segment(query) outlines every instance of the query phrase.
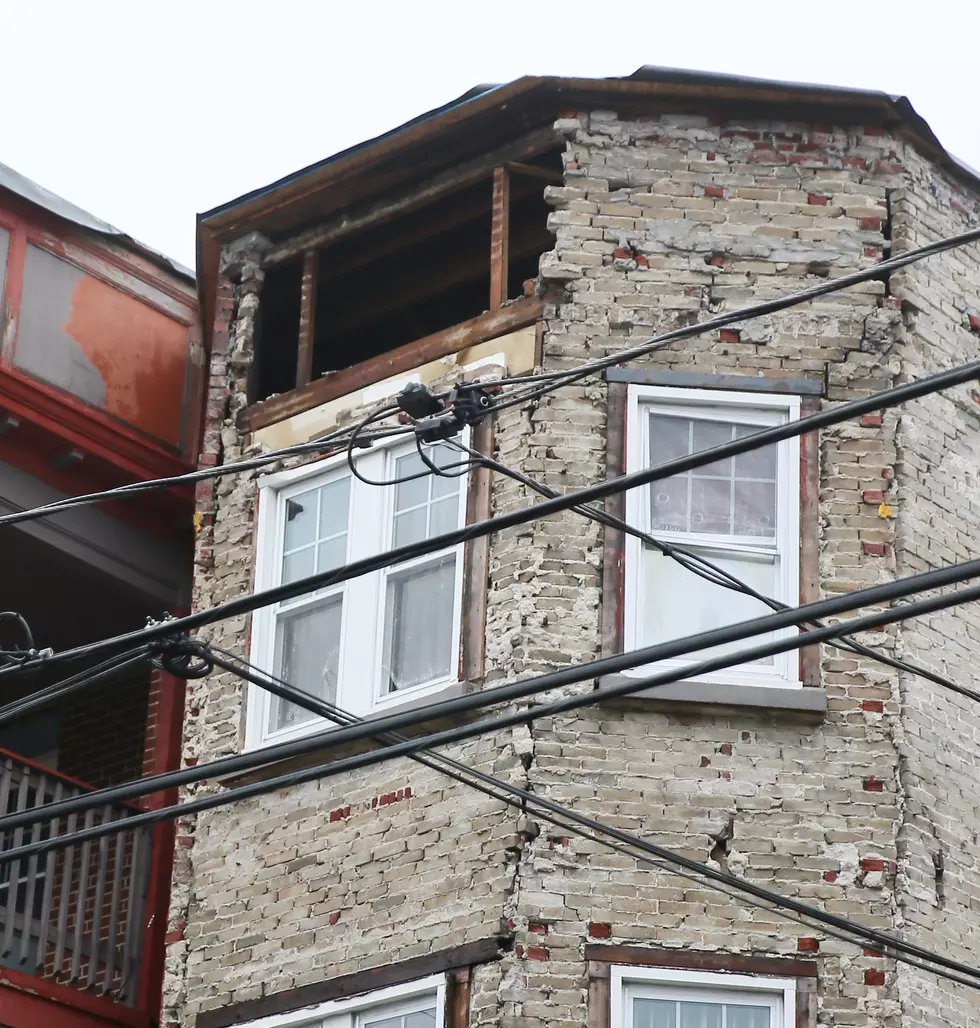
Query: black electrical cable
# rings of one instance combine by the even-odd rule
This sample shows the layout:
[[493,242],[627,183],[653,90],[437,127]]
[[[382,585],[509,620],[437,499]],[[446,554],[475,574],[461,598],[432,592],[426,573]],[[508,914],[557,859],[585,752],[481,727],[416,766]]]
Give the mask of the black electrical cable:
[[67,679],[53,684],[0,707],[0,726],[51,705],[104,680],[148,660],[149,646],[143,646],[111,658],[93,667],[84,670]]
[[[558,687],[633,668],[657,660],[704,650],[790,626],[803,617],[827,616],[859,606],[866,606],[902,595],[914,579],[908,579],[817,602],[795,610],[776,613],[728,627],[551,672],[506,685],[375,718],[368,723],[337,728],[303,738],[114,786],[0,818],[0,831],[196,782],[251,770],[292,756],[331,749],[384,732],[419,726],[428,721],[515,700],[521,700]],[[980,599],[980,584],[899,605],[792,637],[772,640],[749,648],[643,678],[624,676],[624,680],[484,720],[460,725],[371,753],[354,755],[265,781],[236,787],[222,797],[209,796],[169,810],[173,817],[378,763],[432,746],[447,745],[583,707],[790,651]],[[931,589],[980,575],[980,560],[962,566],[917,575],[913,592]],[[50,847],[42,841],[41,848],[0,853],[0,863]],[[99,825],[76,838],[96,838]],[[161,818],[159,810],[136,816]]]
[[[712,889],[738,901],[849,944],[866,948],[867,938],[847,933],[854,923],[846,919],[849,928],[842,930],[823,924],[817,925],[800,914],[749,895],[739,888],[710,879],[706,880],[665,860],[652,858],[637,843],[638,837],[630,833],[631,843],[601,836],[608,833],[607,825],[540,796],[441,754],[425,750],[414,755],[411,759],[463,785],[509,806],[525,815],[533,816],[609,850],[623,854],[666,873],[680,877],[702,888]],[[282,679],[263,671],[230,651],[214,645],[189,644],[195,653],[239,677],[338,724],[362,723],[363,719],[294,687]],[[895,959],[971,987],[978,987],[975,982],[922,962],[905,954],[892,953]],[[374,739],[384,742],[401,741],[405,738],[395,733],[384,733]]]
[[[674,342],[725,328],[738,323],[784,310],[861,283],[879,278],[924,259],[980,240],[980,227],[967,232],[944,238],[877,263],[869,267],[778,298],[753,305],[669,332],[606,356],[566,370],[558,370],[499,380],[495,385],[534,385],[550,381],[566,385],[605,369],[651,353]],[[534,397],[520,397],[518,403]]]
[[[677,475],[714,462],[841,422],[857,416],[976,379],[980,374],[980,360],[949,370],[789,422],[650,468],[643,469],[603,481],[542,502],[502,514],[301,579],[234,599],[186,616],[56,654],[45,659],[46,664],[93,655],[156,640],[253,611],[258,608],[306,594],[420,556],[426,555],[623,491]],[[0,670],[0,680],[20,672],[22,668],[13,667]]]
[[[66,497],[41,506],[0,515],[0,527],[30,521],[57,514],[77,507],[124,499],[154,490],[176,488],[207,480],[257,469],[286,458],[325,451],[342,452],[348,435],[356,426],[350,426],[317,439],[272,451],[252,457],[176,476],[135,482],[115,488],[92,493]],[[411,426],[393,426],[359,438],[360,445],[369,445],[375,441],[398,435],[407,435],[413,431]]]
[[[369,766],[395,756],[411,756],[433,746],[442,746],[541,717],[545,717],[594,702],[605,690],[567,698],[485,723],[461,726],[333,762],[179,804],[136,814],[124,820],[126,830],[196,813],[360,767]],[[980,983],[980,971],[906,941],[850,921],[779,894],[604,824],[599,829],[618,841],[641,848],[651,855],[717,882],[870,941],[879,949],[908,955],[948,969]],[[647,688],[770,655],[840,635],[942,609],[958,602],[980,599],[980,585],[952,595],[938,596],[801,635],[799,640],[765,644],[729,656],[706,661],[679,674],[662,674],[636,683],[638,688]],[[121,824],[115,821],[0,852],[0,865],[68,845],[119,832]],[[381,732],[380,721],[355,725],[369,736]],[[42,820],[50,820],[59,804],[47,804]],[[554,804],[559,811],[576,820],[583,816]],[[547,806],[550,802],[536,795],[533,802]]]
[[[591,505],[578,505],[571,509],[582,516],[630,535],[653,547],[692,573],[711,583],[756,599],[774,611],[790,609],[790,605],[762,594],[734,575],[683,545],[666,543],[606,511]],[[926,668],[876,651],[852,639],[843,638],[832,645],[840,649],[869,658],[879,663],[923,678],[980,703],[980,693]],[[546,497],[553,498],[561,494],[492,457],[487,456],[453,438],[449,443],[459,450],[466,452],[485,467],[507,476]],[[822,628],[822,621],[798,622],[799,627],[809,624]],[[434,473],[440,473],[437,465],[429,464]]]

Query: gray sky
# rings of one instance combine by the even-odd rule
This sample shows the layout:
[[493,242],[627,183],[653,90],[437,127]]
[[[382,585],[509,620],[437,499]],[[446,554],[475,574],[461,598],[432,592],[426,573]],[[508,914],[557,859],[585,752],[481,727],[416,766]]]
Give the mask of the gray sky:
[[857,0],[804,5],[764,0],[662,2],[658,0],[366,0],[354,4],[300,0],[179,0],[151,3],[146,0],[0,0],[2,107],[0,161],[182,262],[194,266],[194,215],[440,105],[478,83],[504,82],[528,73],[597,77],[629,74],[643,63],[877,89],[906,95],[949,150],[980,169],[980,96],[971,48],[980,28],[980,7],[975,0]]

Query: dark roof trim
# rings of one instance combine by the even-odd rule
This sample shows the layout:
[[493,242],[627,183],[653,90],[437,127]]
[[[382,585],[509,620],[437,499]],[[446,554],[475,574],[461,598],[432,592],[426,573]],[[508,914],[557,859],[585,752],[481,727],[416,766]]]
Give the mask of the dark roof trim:
[[32,204],[42,208],[62,219],[91,232],[110,237],[115,241],[149,259],[154,263],[192,282],[195,278],[194,272],[158,251],[139,242],[126,233],[39,185],[8,166],[0,163],[0,189],[6,189]]

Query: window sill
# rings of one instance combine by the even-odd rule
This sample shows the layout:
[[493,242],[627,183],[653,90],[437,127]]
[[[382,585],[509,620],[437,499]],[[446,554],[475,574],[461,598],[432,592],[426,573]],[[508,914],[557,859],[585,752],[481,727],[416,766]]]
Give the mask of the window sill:
[[[250,771],[219,778],[217,783],[229,788],[248,783],[266,780],[276,776],[378,748],[378,744],[371,736],[360,740],[337,746],[325,746],[321,749],[315,749],[300,756],[270,762]],[[407,696],[396,703],[392,702],[361,716],[364,722],[369,723],[392,714],[419,708],[458,696],[468,690],[464,682],[452,682],[430,691],[426,691],[416,696]],[[434,719],[420,724],[402,734],[411,737],[447,727],[449,722]],[[293,738],[305,738],[325,735],[336,726],[329,724],[316,732]],[[258,752],[260,747],[246,747],[243,752]],[[275,745],[268,742],[262,745]]]
[[[793,688],[777,688],[764,686],[732,685],[703,682],[678,682],[641,691],[626,698],[609,702],[646,709],[682,708],[689,709],[703,708],[715,712],[725,709],[767,711],[822,721],[827,711],[827,695],[825,690],[813,687]],[[599,686],[619,684],[627,680],[629,676],[616,674],[600,677]]]

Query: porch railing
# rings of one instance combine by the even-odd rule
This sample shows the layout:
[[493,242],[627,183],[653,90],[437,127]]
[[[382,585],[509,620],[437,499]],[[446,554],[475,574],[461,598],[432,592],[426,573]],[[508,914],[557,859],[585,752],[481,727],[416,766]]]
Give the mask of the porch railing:
[[[0,865],[0,965],[56,983],[87,990],[133,1007],[138,989],[144,910],[150,868],[151,836],[149,827],[126,829],[123,823],[138,809],[124,804],[114,804],[91,810],[0,832],[0,852],[107,822],[120,822],[120,830],[100,839],[74,844]],[[91,791],[90,787],[0,749],[0,813],[12,814]]]

